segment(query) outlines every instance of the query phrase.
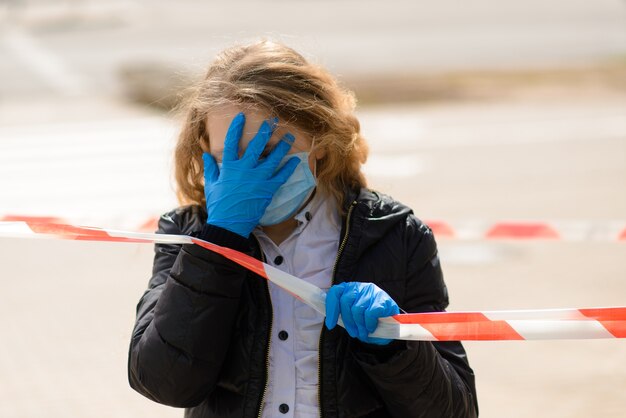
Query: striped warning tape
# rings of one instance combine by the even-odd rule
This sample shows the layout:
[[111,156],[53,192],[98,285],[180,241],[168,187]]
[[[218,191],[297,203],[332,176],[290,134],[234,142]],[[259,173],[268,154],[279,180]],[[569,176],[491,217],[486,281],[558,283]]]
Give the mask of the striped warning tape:
[[[458,221],[454,222],[438,220],[424,220],[438,239],[471,240],[542,240],[626,242],[626,221],[525,221],[517,220],[492,222],[484,221]],[[113,225],[121,224],[125,229],[142,232],[154,232],[157,228],[159,217],[152,216],[138,219],[112,219],[106,224]],[[51,222],[62,224],[90,223],[95,219],[72,219],[50,216],[6,215],[0,217],[0,221]]]
[[548,222],[542,221],[501,221],[497,222],[471,221],[448,222],[437,220],[424,221],[430,227],[437,238],[444,238],[478,240],[485,239],[490,240],[497,239],[532,240],[595,241],[626,241],[626,221],[552,221]]
[[[380,319],[378,327],[371,337],[411,340],[446,341],[455,340],[514,340],[626,338],[626,307],[605,307],[601,308],[503,311],[467,312],[439,312],[402,314]],[[49,222],[14,222],[0,222],[0,236],[120,242],[185,244],[195,244],[222,255],[285,289],[320,313],[325,314],[325,292],[313,285],[240,252],[190,236],[121,231],[88,226],[79,226]]]

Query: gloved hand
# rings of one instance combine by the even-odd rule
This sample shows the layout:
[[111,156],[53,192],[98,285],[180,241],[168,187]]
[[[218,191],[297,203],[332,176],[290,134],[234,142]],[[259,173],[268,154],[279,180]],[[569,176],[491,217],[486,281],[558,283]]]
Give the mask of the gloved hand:
[[291,158],[279,171],[274,173],[281,160],[288,152],[295,139],[291,133],[285,134],[267,157],[262,160],[258,160],[273,133],[277,119],[273,120],[271,124],[267,121],[263,122],[254,138],[250,141],[242,158],[238,158],[239,142],[245,122],[244,113],[239,113],[233,119],[226,134],[221,171],[212,155],[203,152],[206,207],[208,215],[207,223],[227,229],[247,238],[258,223],[277,190],[291,175],[300,161],[297,157]]
[[378,318],[399,314],[399,307],[388,294],[373,283],[351,282],[345,282],[340,284],[332,286],[327,293],[326,300],[326,317],[325,322],[328,329],[334,328],[337,323],[340,312],[346,330],[350,336],[367,343],[382,345],[390,343],[392,339],[370,338],[368,334],[374,332],[378,324]]

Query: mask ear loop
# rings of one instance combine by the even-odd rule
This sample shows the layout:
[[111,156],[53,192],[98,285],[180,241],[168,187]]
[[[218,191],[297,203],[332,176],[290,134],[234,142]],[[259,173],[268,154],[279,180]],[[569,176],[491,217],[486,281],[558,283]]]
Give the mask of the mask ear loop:
[[312,141],[311,150],[312,153],[314,157],[314,166],[313,175],[317,180],[317,159],[314,152],[315,142],[316,138],[314,137]]
[[[313,173],[312,173],[315,180],[315,186],[311,192],[311,194],[306,200],[305,207],[308,203],[317,192],[317,158],[315,158],[314,153],[315,138],[314,137],[312,141],[311,150],[309,151],[309,155],[313,155],[314,157],[314,166]],[[308,160],[307,163],[308,165]]]

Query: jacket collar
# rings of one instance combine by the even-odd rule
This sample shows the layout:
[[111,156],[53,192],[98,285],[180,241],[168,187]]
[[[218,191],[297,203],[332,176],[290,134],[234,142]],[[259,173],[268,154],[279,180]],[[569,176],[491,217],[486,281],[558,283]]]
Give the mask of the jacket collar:
[[366,188],[348,190],[345,194],[343,206],[346,213],[348,212],[351,205],[356,201],[356,206],[355,215],[363,217],[367,223],[371,223],[385,230],[392,226],[396,223],[405,219],[408,215],[414,213],[411,209],[405,205],[395,200],[391,196]]
[[386,233],[402,222],[406,222],[407,216],[413,213],[411,209],[388,195],[365,188],[346,192],[344,207],[346,214],[350,213],[349,219],[345,216],[341,235],[346,241],[337,268],[336,275],[337,283],[353,276],[353,270],[356,266],[356,262],[367,249],[379,242]]

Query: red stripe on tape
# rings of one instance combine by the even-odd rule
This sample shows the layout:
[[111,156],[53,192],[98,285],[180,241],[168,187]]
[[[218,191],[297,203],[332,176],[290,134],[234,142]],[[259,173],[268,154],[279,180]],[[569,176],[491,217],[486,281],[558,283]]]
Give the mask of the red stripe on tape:
[[626,307],[619,307],[617,308],[602,308],[580,309],[578,310],[587,317],[595,319],[603,325],[605,329],[617,338],[626,338]]
[[616,320],[618,321],[599,321],[607,331],[617,338],[626,338],[626,321]]
[[416,324],[439,323],[475,322],[491,322],[484,314],[477,312],[430,312],[428,313],[411,313],[393,316],[394,319],[403,324]]
[[89,237],[110,239],[112,237],[105,231],[98,229],[65,224],[49,223],[40,223],[27,221],[26,223],[31,230],[37,233],[53,234],[69,236],[75,236],[75,237],[88,235]]
[[14,215],[7,215],[0,218],[0,221],[10,221],[14,222],[18,221],[29,222],[43,222],[62,223],[63,220],[61,218],[48,216],[36,216]]
[[609,308],[588,308],[578,309],[584,316],[594,319],[599,320],[616,321],[614,320],[626,321],[626,307],[611,307]]
[[430,228],[435,236],[440,237],[444,237],[453,238],[455,235],[454,231],[450,225],[445,222],[441,221],[427,221],[426,223]]
[[456,322],[446,323],[433,323],[419,324],[424,328],[428,330],[434,337],[441,341],[477,340],[524,340],[524,338],[518,333],[505,321],[480,321],[465,323]]
[[33,232],[50,234],[61,235],[69,239],[80,241],[84,240],[87,241],[125,242],[135,242],[140,243],[145,242],[148,240],[133,238],[112,236],[100,228],[75,226],[64,224],[46,223],[26,222],[28,226]]
[[158,227],[158,222],[159,218],[158,217],[154,217],[147,220],[139,227],[139,231],[144,232],[153,232],[157,231]]
[[621,233],[618,238],[618,240],[626,240],[626,229],[624,229]]
[[78,235],[73,239],[79,241],[85,240],[83,241],[92,241],[115,242],[120,242],[137,243],[141,243],[150,242],[152,241],[138,238],[114,237],[94,236],[92,235],[88,236],[84,235]]
[[486,234],[486,238],[508,238],[527,239],[532,238],[555,239],[559,239],[559,233],[547,224],[541,223],[527,223],[523,224],[517,223],[500,223],[493,226]]
[[483,314],[478,312],[433,312],[429,313],[420,313],[397,315],[393,317],[400,323],[405,324],[418,324],[429,331],[434,337],[441,341],[446,340],[452,341],[461,340],[523,340],[524,338],[518,333],[505,321],[492,321]]
[[220,254],[242,266],[267,279],[267,274],[264,269],[263,263],[255,258],[226,247],[222,247],[217,245],[193,238],[191,238],[192,242],[209,250]]

